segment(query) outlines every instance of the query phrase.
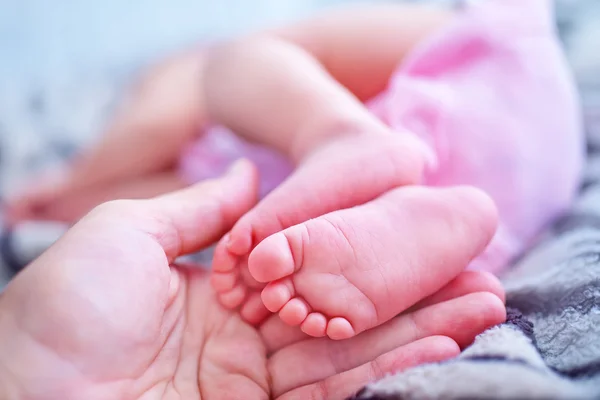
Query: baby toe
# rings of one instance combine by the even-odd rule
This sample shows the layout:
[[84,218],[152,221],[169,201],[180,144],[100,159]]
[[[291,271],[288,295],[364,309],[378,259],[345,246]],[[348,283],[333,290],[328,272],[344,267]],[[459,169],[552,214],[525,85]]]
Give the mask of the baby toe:
[[326,317],[322,313],[313,312],[308,315],[301,325],[301,330],[308,335],[314,337],[322,337],[326,335],[327,321]]
[[283,306],[279,313],[280,318],[287,324],[292,326],[296,326],[301,324],[307,317],[310,311],[308,304],[302,299],[298,298],[293,298]]
[[327,329],[326,332],[328,337],[334,340],[340,340],[347,339],[352,337],[356,334],[354,329],[348,320],[340,317],[336,317],[331,319],[327,325]]
[[269,311],[274,312],[280,311],[284,306],[287,303],[292,299],[295,294],[294,286],[290,278],[273,282],[263,289],[261,297],[264,304]]

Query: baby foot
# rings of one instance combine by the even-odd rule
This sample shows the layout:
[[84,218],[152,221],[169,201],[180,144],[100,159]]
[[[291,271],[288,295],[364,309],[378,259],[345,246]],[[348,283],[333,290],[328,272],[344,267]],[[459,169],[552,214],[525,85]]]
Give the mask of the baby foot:
[[[416,183],[420,180],[424,156],[419,143],[412,136],[386,132],[382,134],[358,134],[339,136],[327,143],[305,159],[292,175],[239,221],[217,247],[213,265],[214,276],[213,283],[226,307],[236,307],[247,299],[249,289],[261,287],[247,272],[246,259],[253,248],[266,237],[289,227],[332,211],[355,206],[371,200],[394,187]],[[248,306],[257,310],[251,311],[242,307],[243,317],[258,321],[267,314],[266,310]],[[256,304],[257,293],[251,303]]]
[[270,311],[277,312],[283,321],[291,325],[301,325],[301,329],[309,335],[317,337],[326,335],[333,339],[345,339],[383,323],[448,284],[484,249],[494,234],[497,220],[496,211],[492,201],[480,191],[467,187],[440,189],[413,186],[396,189],[362,206],[334,212],[284,230],[269,237],[259,244],[251,254],[248,262],[251,275],[259,282],[270,282],[262,292],[262,300]]
[[68,172],[63,168],[59,168],[55,167],[48,172],[42,173],[33,180],[20,191],[8,199],[6,210],[7,221],[10,225],[14,225],[20,222],[28,220],[40,220],[40,217],[47,205],[57,201],[68,190],[70,181]]
[[81,189],[66,181],[56,184],[50,180],[45,186],[37,187],[9,203],[8,208],[9,222],[13,225],[28,220],[58,221],[70,224],[77,221],[98,205],[108,201],[120,199],[141,199],[150,198],[189,186],[176,173],[166,172],[104,185],[94,185]]

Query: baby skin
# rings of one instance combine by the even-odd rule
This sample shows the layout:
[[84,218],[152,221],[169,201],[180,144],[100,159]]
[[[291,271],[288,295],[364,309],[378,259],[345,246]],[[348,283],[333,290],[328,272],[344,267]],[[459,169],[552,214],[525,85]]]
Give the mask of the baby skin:
[[[304,332],[314,337],[327,336],[333,339],[345,339],[385,322],[424,298],[435,293],[460,274],[468,263],[484,249],[493,235],[496,225],[496,210],[490,199],[480,191],[467,187],[440,189],[413,186],[405,188],[394,189],[363,205],[333,212],[283,230],[262,240],[249,255],[248,264],[250,274],[256,281],[268,283],[262,291],[262,301],[269,311],[278,313],[282,320],[291,325],[299,325]],[[410,254],[411,243],[428,243],[431,249],[429,253]],[[400,242],[405,246],[398,252]]]

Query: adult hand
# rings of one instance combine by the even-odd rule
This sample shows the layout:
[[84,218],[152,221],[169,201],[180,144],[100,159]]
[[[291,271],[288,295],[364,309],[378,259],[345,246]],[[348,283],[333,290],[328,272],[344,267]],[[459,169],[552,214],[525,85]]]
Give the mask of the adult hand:
[[238,315],[220,307],[210,287],[206,270],[175,265],[175,260],[180,256],[203,248],[219,239],[243,213],[253,206],[256,196],[256,178],[253,168],[241,162],[223,179],[203,183],[175,193],[149,200],[111,202],[98,207],[77,224],[52,247],[11,282],[0,299],[0,398],[5,399],[270,399],[343,399],[372,379],[425,362],[439,361],[457,355],[460,345],[468,344],[480,331],[503,320],[504,311],[498,282],[486,275],[466,273],[422,305],[378,328],[344,342],[307,338],[273,318],[258,329],[243,322]]

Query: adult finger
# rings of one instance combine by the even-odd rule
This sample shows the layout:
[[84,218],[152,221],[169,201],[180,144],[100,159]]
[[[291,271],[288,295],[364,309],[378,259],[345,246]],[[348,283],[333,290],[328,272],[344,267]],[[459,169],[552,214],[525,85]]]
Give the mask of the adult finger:
[[[480,292],[488,292],[494,294],[503,302],[505,298],[504,290],[499,280],[491,274],[481,271],[463,271],[459,276],[433,295],[427,298],[403,313],[408,314],[420,309],[470,294]],[[296,327],[292,327],[282,322],[278,315],[272,315],[260,328],[260,332],[269,353],[273,352],[297,342],[309,339],[309,337]]]
[[96,208],[82,222],[89,223],[91,219],[104,219],[117,217],[135,229],[146,232],[161,245],[170,263],[179,256],[200,250],[215,242],[227,232],[239,218],[256,203],[258,179],[256,170],[250,162],[242,160],[234,164],[225,176],[218,179],[205,181],[181,190],[147,200],[119,200],[107,203]]
[[297,342],[310,339],[308,335],[303,332],[296,326],[291,326],[283,322],[277,314],[271,316],[260,326],[259,331],[269,354]]
[[503,302],[505,302],[505,291],[499,279],[492,274],[484,271],[474,271],[470,270],[461,272],[458,276],[437,292],[421,301],[403,313],[413,312],[412,311],[459,297],[472,293],[481,292],[488,292],[495,295]]
[[[426,337],[440,335],[449,337],[462,347],[472,342],[474,337],[486,329],[504,321],[506,316],[504,305],[497,296],[490,293],[475,293],[430,306],[408,314],[404,314],[374,329],[365,332],[349,340],[338,341],[322,338],[302,341],[281,349],[270,357],[268,366],[271,373],[274,394],[284,393],[296,387],[314,383],[344,371],[351,369],[377,357],[395,348]],[[294,375],[288,372],[295,371]]]
[[422,339],[394,349],[358,367],[352,369],[290,391],[281,395],[277,400],[331,400],[344,399],[351,395],[368,383],[382,378],[388,374],[400,372],[406,369],[422,364],[442,361],[454,357],[459,354],[460,350],[456,343],[449,338],[441,336],[435,336]]

